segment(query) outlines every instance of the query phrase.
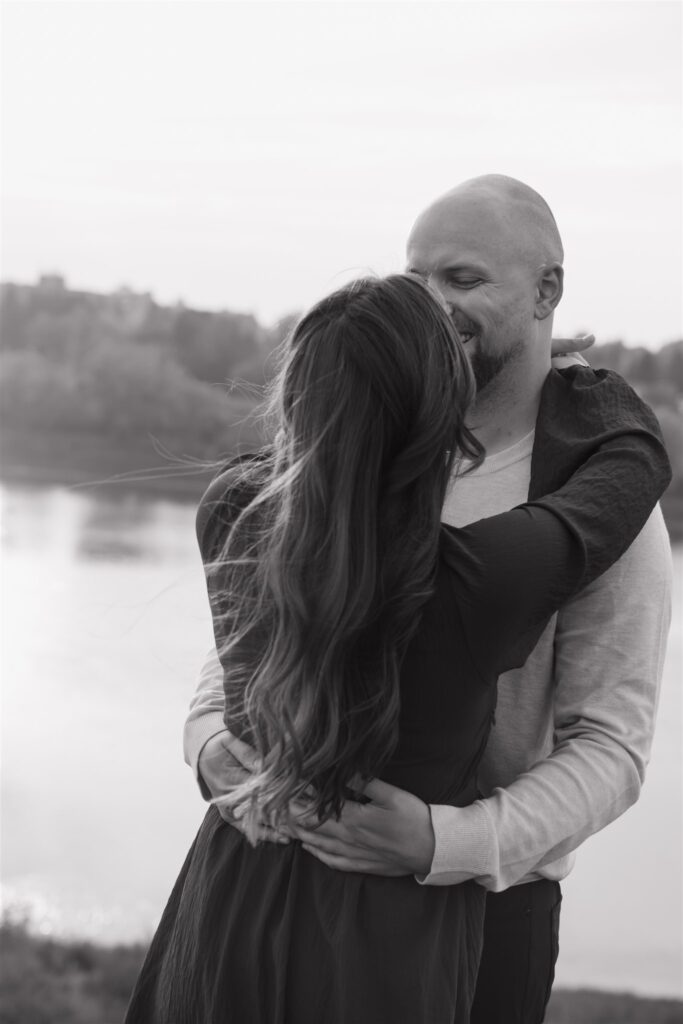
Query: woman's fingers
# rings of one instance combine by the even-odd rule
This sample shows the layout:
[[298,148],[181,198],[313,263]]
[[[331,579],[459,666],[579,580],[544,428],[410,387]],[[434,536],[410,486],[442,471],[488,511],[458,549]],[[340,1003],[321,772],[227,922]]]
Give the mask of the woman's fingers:
[[557,337],[553,337],[551,345],[551,352],[553,357],[574,352],[582,352],[589,348],[594,344],[596,339],[594,334],[584,334],[571,338]]

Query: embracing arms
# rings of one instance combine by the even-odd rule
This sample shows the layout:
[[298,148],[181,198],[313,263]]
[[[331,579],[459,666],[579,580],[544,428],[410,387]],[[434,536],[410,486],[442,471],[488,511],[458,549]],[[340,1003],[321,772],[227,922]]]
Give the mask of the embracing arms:
[[[578,610],[575,620],[569,615],[559,629],[558,688],[565,696],[556,702],[556,750],[504,791],[498,790],[489,799],[464,809],[432,808],[437,851],[432,859],[433,838],[427,808],[414,798],[375,782],[370,805],[348,806],[340,822],[329,822],[306,837],[320,857],[338,868],[385,873],[430,873],[429,882],[450,884],[474,876],[491,888],[502,888],[524,876],[531,869],[575,847],[586,836],[617,816],[636,798],[651,735],[663,634],[667,619],[666,601],[668,558],[663,542],[658,548],[641,551],[636,565],[665,567],[659,582],[641,573],[621,577],[616,589],[629,588],[636,595],[649,594],[645,615],[635,602],[629,615],[614,618],[615,641],[624,657],[612,661],[596,657],[597,645],[606,643],[604,628],[615,615],[615,594],[608,589],[609,573],[592,586],[603,591],[591,613],[589,604]],[[206,711],[204,758],[228,739],[222,728],[222,679],[219,671],[197,700],[186,729],[186,755],[191,762],[199,759],[200,721]],[[564,794],[564,809],[573,813],[552,816],[534,815],[533,808],[539,797],[558,805],[557,793]],[[212,777],[218,791],[229,769],[221,754]],[[634,642],[633,650],[650,652],[640,662],[629,657],[628,637]],[[620,712],[635,705],[639,709],[633,722],[620,720]],[[637,555],[638,541],[623,561],[627,569],[630,554]],[[566,673],[560,672],[563,649]],[[577,601],[590,598],[587,590]]]
[[[307,836],[307,842],[332,865],[342,869],[388,874],[415,874],[434,885],[452,884],[473,878],[488,889],[501,890],[535,872],[561,878],[570,866],[562,861],[588,837],[616,819],[638,799],[651,746],[670,614],[671,556],[660,511],[656,510],[633,545],[612,568],[560,611],[554,637],[555,677],[554,716],[555,739],[552,751],[509,784],[469,807],[433,806],[428,810],[416,797],[380,782],[373,783],[372,804],[346,806],[340,822],[329,822]],[[223,728],[222,670],[214,651],[205,665],[185,728],[185,755],[207,797],[244,778],[235,756],[248,762],[248,751]],[[513,700],[524,679],[502,677],[499,716],[504,715],[504,700]]]

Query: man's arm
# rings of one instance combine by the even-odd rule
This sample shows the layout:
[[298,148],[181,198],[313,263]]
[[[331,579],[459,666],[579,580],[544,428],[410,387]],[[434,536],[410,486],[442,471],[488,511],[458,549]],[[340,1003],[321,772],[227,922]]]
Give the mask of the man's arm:
[[199,763],[201,754],[209,740],[221,733],[227,733],[223,719],[224,707],[223,671],[216,649],[212,647],[201,670],[197,689],[190,703],[190,710],[184,726],[183,739],[184,760],[192,769],[204,798],[208,800],[217,794],[211,793],[200,771]]
[[378,791],[384,802],[345,809],[341,820],[299,833],[313,853],[337,869],[396,874],[402,864],[406,873],[426,874],[426,884],[454,884],[473,878],[488,889],[501,890],[576,849],[585,838],[610,823],[637,800],[651,746],[670,613],[671,561],[669,545],[660,510],[656,510],[637,540],[616,565],[560,612],[556,639],[555,746],[552,753],[508,786],[466,808],[431,806],[434,854],[429,868],[417,854],[426,848],[428,826],[413,800],[403,802],[397,812],[385,806],[397,797],[390,786]]
[[[190,705],[190,712],[185,722],[183,740],[185,761],[193,770],[203,797],[208,801],[225,794],[232,787],[245,781],[256,762],[256,753],[226,729],[223,718],[224,703],[223,672],[216,650],[211,649],[201,671],[198,686]],[[291,839],[280,830],[261,824],[251,835],[251,839],[272,841],[281,844],[289,843]],[[241,823],[233,817],[229,809],[217,803],[217,810],[225,821],[242,831]]]
[[659,508],[635,542],[618,563],[559,613],[555,644],[555,747],[550,755],[504,789],[495,790],[489,798],[461,811],[450,808],[432,808],[436,847],[428,883],[447,884],[462,880],[462,870],[490,889],[501,890],[575,850],[589,836],[613,821],[638,799],[651,747],[670,617],[671,561],[668,539]]

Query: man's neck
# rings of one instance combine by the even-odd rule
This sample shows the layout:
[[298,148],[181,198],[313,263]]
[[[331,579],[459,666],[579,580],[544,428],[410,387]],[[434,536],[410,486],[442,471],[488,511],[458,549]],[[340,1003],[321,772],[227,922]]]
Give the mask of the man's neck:
[[468,417],[469,424],[489,455],[503,450],[514,445],[534,429],[538,412],[542,388],[550,368],[550,359],[533,365],[526,363],[510,368],[510,373],[504,371],[479,394]]

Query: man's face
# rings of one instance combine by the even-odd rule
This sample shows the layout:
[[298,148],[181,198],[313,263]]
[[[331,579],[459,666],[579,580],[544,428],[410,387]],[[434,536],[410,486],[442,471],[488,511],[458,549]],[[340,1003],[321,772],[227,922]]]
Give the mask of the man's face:
[[409,238],[407,251],[408,271],[418,274],[430,283],[442,296],[464,343],[480,390],[484,388],[510,363],[519,357],[531,343],[534,337],[535,275],[523,257],[514,226],[502,210],[467,196],[450,198],[446,203],[435,206],[418,220]]

